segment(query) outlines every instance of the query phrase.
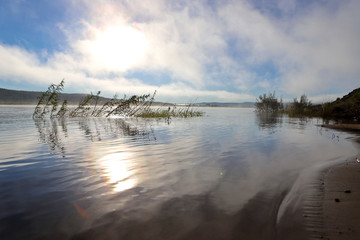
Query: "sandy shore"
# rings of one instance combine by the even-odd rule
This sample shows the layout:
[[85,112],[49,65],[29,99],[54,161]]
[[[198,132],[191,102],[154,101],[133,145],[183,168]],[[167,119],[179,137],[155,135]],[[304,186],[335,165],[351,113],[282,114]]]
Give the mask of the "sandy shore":
[[[290,209],[278,226],[281,229],[279,239],[309,239],[356,240],[360,239],[360,162],[356,160],[360,157],[360,155],[345,159],[323,165],[316,166],[313,174],[304,177],[312,180],[307,184],[303,184],[293,195],[297,195],[301,206],[296,207],[296,201],[290,201]],[[357,134],[360,130],[360,124],[329,124],[320,126],[343,131],[352,132]],[[359,144],[360,138],[356,138],[352,140]]]
[[360,239],[360,230],[359,226],[360,222],[360,163],[356,162],[356,157],[352,157],[344,162],[327,167],[321,171],[315,187],[318,191],[315,191],[307,205],[308,208],[316,209],[316,211],[308,211],[308,215],[306,216],[307,222],[307,228],[310,233],[310,239],[342,239],[351,240]]

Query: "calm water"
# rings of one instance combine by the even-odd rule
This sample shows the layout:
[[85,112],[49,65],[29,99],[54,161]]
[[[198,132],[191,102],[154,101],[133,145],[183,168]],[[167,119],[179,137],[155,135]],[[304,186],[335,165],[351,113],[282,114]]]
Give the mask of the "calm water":
[[[0,239],[221,239],[238,239],[245,235],[249,239],[276,239],[276,223],[279,219],[280,205],[299,181],[299,176],[323,163],[351,157],[359,154],[359,145],[354,141],[355,135],[321,128],[319,120],[290,119],[285,117],[261,117],[256,115],[252,109],[222,108],[204,108],[206,115],[200,118],[186,119],[172,119],[169,123],[162,120],[100,119],[62,119],[35,121],[31,118],[33,107],[25,106],[0,106]],[[267,237],[263,237],[262,231],[268,231]]]

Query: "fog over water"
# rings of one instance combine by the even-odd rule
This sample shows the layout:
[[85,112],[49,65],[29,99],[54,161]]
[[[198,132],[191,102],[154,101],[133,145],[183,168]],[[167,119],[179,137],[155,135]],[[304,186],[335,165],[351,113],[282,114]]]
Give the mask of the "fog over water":
[[33,106],[0,106],[0,239],[210,239],[238,239],[243,236],[249,239],[276,239],[276,226],[286,208],[294,202],[295,188],[302,184],[303,176],[322,164],[349,158],[359,154],[359,145],[353,140],[357,135],[322,128],[317,125],[323,123],[318,119],[301,119],[282,116],[258,116],[253,109],[229,108],[201,108],[207,114],[203,117],[185,119],[155,120],[111,118],[79,118],[32,120]]

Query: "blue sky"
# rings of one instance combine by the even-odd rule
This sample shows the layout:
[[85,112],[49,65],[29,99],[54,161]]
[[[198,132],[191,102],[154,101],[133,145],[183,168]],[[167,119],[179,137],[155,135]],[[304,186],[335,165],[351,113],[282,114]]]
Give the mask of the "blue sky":
[[289,100],[304,93],[315,102],[329,101],[341,96],[360,86],[360,0],[317,0],[311,1],[301,0],[225,0],[221,1],[209,0],[118,0],[60,0],[56,1],[36,0],[0,0],[0,88],[40,91],[45,90],[49,84],[65,80],[65,92],[91,93],[101,89],[103,96],[153,93],[157,89],[157,100],[172,102],[216,101],[223,102],[233,102],[254,101],[259,94],[276,91],[277,95]]

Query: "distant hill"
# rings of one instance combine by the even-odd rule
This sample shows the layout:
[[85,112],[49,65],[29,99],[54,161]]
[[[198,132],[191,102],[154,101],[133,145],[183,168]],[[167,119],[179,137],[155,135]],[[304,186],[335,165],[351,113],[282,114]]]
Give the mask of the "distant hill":
[[22,91],[11,90],[0,88],[0,103],[3,104],[35,104],[37,101],[37,97],[42,94],[40,92],[36,92]]
[[[43,92],[30,91],[26,91],[12,90],[0,88],[0,104],[37,104],[38,100],[38,96],[40,96]],[[204,102],[200,103],[197,103],[193,105],[200,106],[223,107],[254,107],[254,102],[234,103],[230,103],[208,102]],[[78,104],[80,100],[88,94],[71,94],[63,93],[59,95],[62,102],[65,99],[67,99],[69,104]],[[154,102],[153,105],[164,105],[169,106],[174,104],[158,102]],[[100,103],[110,100],[109,98],[100,97]]]
[[213,102],[203,102],[201,103],[197,103],[193,105],[200,106],[218,107],[236,107],[249,108],[253,108],[255,104],[254,102],[250,102],[236,103],[231,103]]
[[320,117],[326,119],[330,119],[338,121],[345,123],[352,123],[360,121],[360,88],[359,88],[352,91],[348,94],[342,97],[343,98],[338,98],[334,101],[321,104],[317,104],[308,106],[301,106],[297,102],[298,108],[302,112],[293,114],[292,109],[292,104],[289,104],[288,106],[290,110],[285,110],[285,112],[295,117],[305,117],[303,116],[312,117]]
[[351,120],[360,121],[360,88],[358,88],[341,98],[336,99],[334,102],[324,104],[321,106],[323,113],[323,117],[342,119],[347,119]]
[[[38,100],[38,96],[40,96],[43,92],[28,91],[24,91],[12,90],[0,88],[0,104],[37,104]],[[88,94],[68,94],[64,93],[60,94],[60,101],[62,101],[67,98],[69,104],[78,104],[80,100],[86,96]],[[100,100],[102,102],[109,100],[109,99],[101,97]]]

